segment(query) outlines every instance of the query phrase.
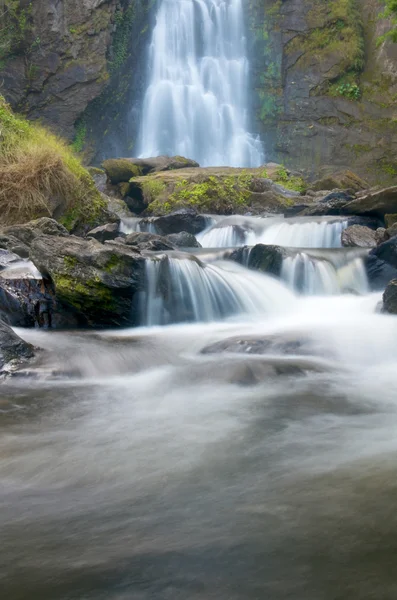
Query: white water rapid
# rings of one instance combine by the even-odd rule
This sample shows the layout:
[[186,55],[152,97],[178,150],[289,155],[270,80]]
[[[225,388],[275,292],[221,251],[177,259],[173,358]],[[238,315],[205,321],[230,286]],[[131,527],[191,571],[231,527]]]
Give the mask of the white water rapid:
[[161,155],[182,155],[196,160],[203,166],[217,166],[256,167],[264,162],[261,140],[249,133],[249,114],[248,89],[249,67],[246,53],[243,0],[160,0],[149,53],[148,86],[144,99],[139,147],[140,156],[145,157]]

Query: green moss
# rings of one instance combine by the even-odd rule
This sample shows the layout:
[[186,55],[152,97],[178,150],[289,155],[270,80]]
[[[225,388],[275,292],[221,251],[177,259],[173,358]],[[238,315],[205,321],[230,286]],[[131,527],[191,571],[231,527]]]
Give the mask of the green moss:
[[115,14],[114,21],[116,28],[113,38],[113,42],[111,50],[111,57],[109,63],[109,69],[111,73],[120,69],[127,59],[129,43],[135,16],[135,7],[134,3],[131,3],[126,10],[118,9]]
[[212,212],[228,214],[241,211],[247,208],[249,200],[251,196],[250,186],[252,182],[253,176],[243,171],[239,176],[211,176],[200,182],[190,182],[181,178],[175,185],[174,191],[165,199],[161,197],[151,202],[148,209],[151,213],[158,214],[168,213],[178,208],[185,207],[192,207],[202,212]]
[[79,279],[68,274],[55,274],[53,278],[58,298],[79,310],[86,312],[100,308],[102,310],[110,312],[114,310],[114,302],[111,291],[105,287],[98,277],[83,282]]
[[72,145],[74,152],[78,153],[82,152],[85,146],[86,139],[87,129],[84,119],[77,120],[75,127],[75,134],[74,139]]
[[28,1],[23,3],[18,0],[3,0],[0,7],[1,38],[0,43],[0,60],[5,61],[11,55],[22,53],[30,49],[29,45],[26,45],[27,34],[31,26],[31,10],[33,0]]
[[153,178],[149,178],[143,182],[142,187],[143,195],[146,202],[150,204],[158,198],[166,189],[166,184],[160,179]]
[[307,187],[306,183],[302,177],[289,175],[285,167],[282,165],[271,178],[274,182],[283,186],[283,187],[292,191],[303,193],[306,191]]
[[383,11],[379,14],[379,18],[385,18],[390,20],[390,30],[382,36],[378,38],[378,45],[389,39],[395,43],[397,42],[397,0],[383,0],[385,7]]

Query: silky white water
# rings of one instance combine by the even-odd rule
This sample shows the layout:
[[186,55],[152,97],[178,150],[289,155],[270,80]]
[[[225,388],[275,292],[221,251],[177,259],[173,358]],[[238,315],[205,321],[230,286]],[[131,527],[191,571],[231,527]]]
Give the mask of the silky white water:
[[256,167],[264,162],[262,145],[259,139],[250,133],[248,92],[249,82],[249,66],[246,53],[244,18],[244,4],[242,0],[160,0],[148,58],[148,84],[143,104],[139,149],[140,156],[179,155],[194,159],[202,166],[217,166]]
[[202,246],[209,248],[254,245],[258,243],[301,248],[341,248],[341,233],[349,225],[346,220],[313,219],[309,220],[301,219],[290,220],[280,218],[230,217],[212,224],[208,229],[196,236]]

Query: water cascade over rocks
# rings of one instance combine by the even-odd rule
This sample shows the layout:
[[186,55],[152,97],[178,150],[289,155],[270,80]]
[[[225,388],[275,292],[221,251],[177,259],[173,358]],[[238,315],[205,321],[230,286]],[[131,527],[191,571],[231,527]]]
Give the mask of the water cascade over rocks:
[[261,142],[249,132],[248,88],[249,68],[246,53],[243,0],[160,0],[149,53],[148,87],[144,98],[139,148],[140,156],[145,157],[161,155],[181,155],[194,159],[203,166],[220,166],[253,167],[261,165],[264,159]]

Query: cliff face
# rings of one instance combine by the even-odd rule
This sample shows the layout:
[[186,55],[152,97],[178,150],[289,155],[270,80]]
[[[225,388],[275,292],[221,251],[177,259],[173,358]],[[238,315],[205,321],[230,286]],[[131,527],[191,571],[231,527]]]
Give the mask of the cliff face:
[[[139,68],[147,37],[150,0],[0,0],[0,72],[1,90],[14,109],[24,113],[29,119],[39,119],[69,139],[75,139],[76,149],[80,150],[91,142],[92,148],[96,146],[118,126],[116,115],[121,117],[127,103],[127,97],[134,80],[130,73],[140,74]],[[123,76],[127,71],[129,75],[127,85]],[[117,111],[113,110],[116,98],[118,106]]]
[[374,183],[394,178],[397,174],[397,108],[397,46],[390,41],[379,44],[379,37],[389,28],[389,23],[378,19],[384,4],[375,0],[249,0],[249,14],[253,40],[251,50],[255,96],[255,111],[257,126],[265,140],[268,159],[279,161],[293,167],[305,169],[308,174],[349,166]]

